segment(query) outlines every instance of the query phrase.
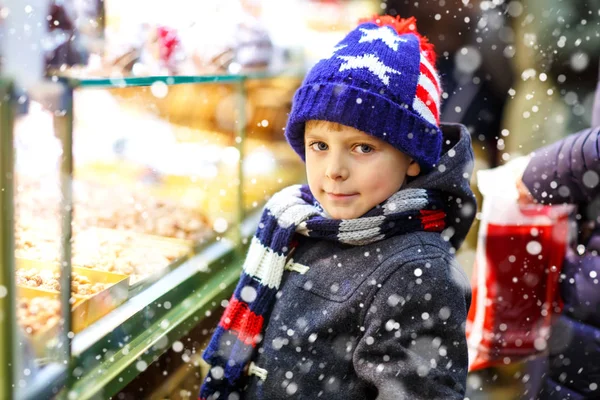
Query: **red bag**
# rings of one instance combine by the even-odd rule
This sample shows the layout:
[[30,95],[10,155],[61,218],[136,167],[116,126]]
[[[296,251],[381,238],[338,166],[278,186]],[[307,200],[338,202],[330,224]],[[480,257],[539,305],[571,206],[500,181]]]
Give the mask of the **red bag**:
[[[478,172],[479,185],[484,197],[472,284],[473,295],[466,326],[469,355],[469,371],[496,365],[503,365],[522,360],[545,350],[550,330],[552,313],[560,311],[561,305],[558,300],[558,280],[568,241],[568,217],[573,207],[567,206],[518,205],[515,194],[503,187],[501,181],[515,182],[510,171],[498,169]],[[509,175],[500,178],[499,174]]]

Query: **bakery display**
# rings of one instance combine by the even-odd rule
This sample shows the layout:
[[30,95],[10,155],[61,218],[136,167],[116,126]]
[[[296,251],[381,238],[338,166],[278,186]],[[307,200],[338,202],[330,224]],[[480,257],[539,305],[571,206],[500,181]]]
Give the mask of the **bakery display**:
[[[134,302],[166,275],[201,249],[203,244],[229,236],[237,227],[242,209],[249,213],[260,207],[275,191],[303,179],[304,167],[284,142],[282,132],[291,91],[299,83],[289,80],[264,81],[249,79],[245,127],[238,125],[240,96],[230,84],[177,85],[157,84],[145,88],[131,87],[73,91],[77,108],[73,118],[73,153],[71,238],[63,237],[63,225],[69,215],[61,212],[60,163],[63,156],[55,116],[33,102],[26,117],[20,118],[15,126],[14,227],[16,268],[15,275],[18,322],[35,348],[37,357],[45,358],[60,335],[61,298],[66,301],[60,273],[64,245],[70,239],[71,267],[71,330],[75,335],[91,326],[104,326],[98,320],[129,299]],[[184,293],[172,293],[177,300]],[[120,309],[124,314],[130,307]]]
[[159,236],[189,240],[199,242],[210,236],[209,222],[207,218],[199,212],[167,199],[161,199],[150,196],[142,191],[136,191],[125,188],[112,188],[89,184],[89,190],[80,190],[75,201],[75,216],[74,223],[83,229],[91,227],[99,227],[130,231]]
[[[192,250],[193,242],[178,240],[166,240],[132,232],[97,228],[92,228],[75,232],[72,245],[72,265],[97,270],[111,272],[130,276],[130,283],[133,284],[155,273],[165,269],[176,260],[189,254]],[[21,259],[55,263],[61,260],[59,236],[52,238],[45,236],[42,231],[34,229],[25,229],[21,225],[18,230],[19,234],[16,241],[17,245],[15,251],[16,257]],[[55,285],[48,273],[42,277],[38,274],[32,279],[36,282],[26,282],[29,278],[24,271],[19,271],[17,278],[19,283],[37,287],[42,286]],[[82,277],[76,282],[73,274],[73,288],[81,286],[81,290],[90,291]]]
[[[146,234],[201,242],[211,236],[210,222],[207,216],[203,215],[200,211],[168,198],[158,198],[142,188],[133,188],[122,185],[109,185],[92,182],[75,181],[73,185],[74,218],[72,230],[77,231],[93,227],[99,227],[132,231]],[[58,215],[59,194],[57,188],[25,176],[19,176],[16,200],[16,235],[19,236],[23,230],[34,231],[37,239],[53,238],[59,234]]]
[[[17,269],[15,274],[16,278],[16,284],[30,287],[59,292],[61,288],[60,285],[60,273],[57,271],[43,270],[39,270],[35,268],[30,268],[26,269]],[[92,282],[88,277],[81,275],[73,271],[71,275],[72,280],[71,285],[72,294],[84,296],[89,296],[105,290],[108,285],[101,283]]]
[[19,298],[17,302],[17,310],[16,314],[18,323],[25,332],[30,335],[34,335],[42,331],[46,330],[55,325],[59,322],[61,313],[61,305],[59,300],[45,297],[34,297],[32,298]]
[[187,255],[191,252],[192,242],[169,240],[162,240],[144,235],[123,231],[114,231],[106,229],[90,229],[83,232],[75,238],[73,249],[73,265],[104,271],[113,272],[130,276],[130,283],[133,284],[153,274],[163,270],[176,260]]

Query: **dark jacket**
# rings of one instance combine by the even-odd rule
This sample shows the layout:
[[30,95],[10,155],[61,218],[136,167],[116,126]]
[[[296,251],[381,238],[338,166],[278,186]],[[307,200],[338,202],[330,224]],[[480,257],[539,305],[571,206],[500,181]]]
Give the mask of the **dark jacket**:
[[542,389],[541,399],[583,399],[600,398],[600,190],[600,126],[579,132],[535,152],[523,175],[523,181],[537,201],[547,204],[571,203],[579,206],[579,215],[577,240],[567,252],[563,265],[560,291],[565,304],[562,314],[555,320],[549,342],[550,368]]
[[423,232],[394,237],[365,246],[351,246],[302,237],[292,256],[295,262],[309,267],[307,273],[285,272],[279,296],[268,320],[263,339],[253,359],[254,363],[269,372],[265,381],[249,375],[245,395],[246,399],[362,399],[464,399],[468,362],[465,332],[465,321],[470,302],[470,284],[453,256],[453,246],[458,247],[464,238],[474,217],[475,201],[469,185],[473,156],[468,132],[458,124],[442,127],[448,143],[437,169],[414,180],[407,186],[443,190],[448,197],[448,220],[453,224],[444,234]]

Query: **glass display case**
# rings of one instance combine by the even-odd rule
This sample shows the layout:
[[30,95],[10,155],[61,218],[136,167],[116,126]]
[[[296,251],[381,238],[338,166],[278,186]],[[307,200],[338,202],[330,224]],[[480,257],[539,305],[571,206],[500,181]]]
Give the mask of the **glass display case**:
[[303,76],[297,72],[265,72],[239,75],[134,77],[130,78],[51,78],[31,92],[28,99],[14,95],[9,82],[3,82],[4,97],[1,104],[2,176],[0,255],[3,267],[0,282],[1,329],[0,360],[2,398],[44,398],[56,395],[70,399],[107,398],[118,392],[176,342],[229,298],[239,275],[247,240],[254,233],[263,203],[278,189],[304,180],[304,166],[284,141],[283,132],[293,93]]

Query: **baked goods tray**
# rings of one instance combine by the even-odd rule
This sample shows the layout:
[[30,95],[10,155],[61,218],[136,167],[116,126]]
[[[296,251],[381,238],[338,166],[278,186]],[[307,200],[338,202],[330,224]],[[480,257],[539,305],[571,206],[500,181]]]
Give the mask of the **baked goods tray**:
[[[102,284],[103,288],[92,294],[87,294],[82,289],[81,294],[73,293],[72,297],[74,301],[72,308],[72,326],[74,333],[78,333],[126,301],[129,295],[129,277],[125,275],[79,267],[72,267],[72,279],[80,279],[93,285]],[[52,289],[28,286],[22,283],[17,283],[17,297],[24,298],[44,297],[59,300],[61,292]],[[59,264],[27,259],[16,258],[17,275],[21,271],[29,271],[34,270],[54,273],[59,271]],[[74,289],[77,282],[72,283]]]
[[89,228],[79,234],[76,240],[78,256],[73,258],[73,264],[98,271],[107,270],[129,276],[129,295],[132,296],[149,286],[157,280],[192,256],[200,247],[209,242],[207,239],[203,244],[196,244],[192,241],[151,235],[128,231],[103,228]]

